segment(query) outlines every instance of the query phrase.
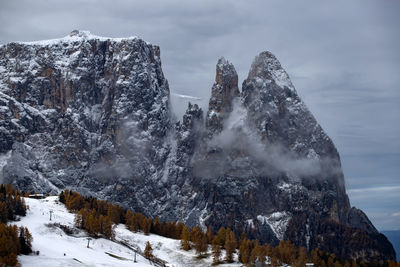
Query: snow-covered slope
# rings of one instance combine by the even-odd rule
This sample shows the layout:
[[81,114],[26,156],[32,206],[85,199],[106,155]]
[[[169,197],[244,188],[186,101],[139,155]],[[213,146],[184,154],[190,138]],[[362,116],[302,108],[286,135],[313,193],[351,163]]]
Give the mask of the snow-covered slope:
[[[49,227],[48,225],[52,223],[59,223],[70,227],[74,227],[74,214],[70,213],[66,210],[65,206],[57,201],[58,197],[55,196],[40,200],[25,198],[26,203],[29,207],[26,217],[22,217],[16,224],[22,226],[27,226],[33,237],[32,247],[34,251],[40,251],[39,255],[19,256],[19,260],[22,266],[80,266],[84,265],[89,266],[132,266],[134,254],[131,250],[119,244],[103,238],[90,240],[90,247],[87,249],[87,236],[85,232],[80,231],[72,236],[67,235],[64,231],[57,227]],[[147,260],[137,255],[138,266],[151,266]],[[124,258],[124,261],[111,256],[106,253],[109,253]],[[50,216],[50,211],[52,211],[52,221],[49,220]]]
[[[77,231],[72,235],[68,235],[57,226],[50,226],[54,223],[74,227],[74,214],[68,212],[64,205],[58,202],[58,196],[52,196],[41,200],[25,198],[26,203],[29,207],[27,215],[14,224],[27,227],[32,234],[33,238],[32,247],[34,251],[40,251],[39,255],[19,256],[18,260],[24,266],[123,266],[135,266],[139,267],[154,266],[148,260],[137,254],[137,263],[134,263],[134,252],[129,248],[117,242],[122,241],[134,248],[138,248],[143,252],[147,241],[151,243],[154,255],[176,267],[205,266],[210,266],[212,261],[211,256],[201,259],[197,259],[193,250],[187,252],[180,249],[180,241],[152,234],[148,235],[141,233],[134,233],[126,229],[124,225],[120,224],[115,227],[116,242],[103,238],[91,239],[89,248],[87,248],[87,234],[83,231],[75,229]],[[220,266],[241,266],[237,263],[231,264],[223,264]],[[50,211],[52,211],[52,220],[50,221]]]

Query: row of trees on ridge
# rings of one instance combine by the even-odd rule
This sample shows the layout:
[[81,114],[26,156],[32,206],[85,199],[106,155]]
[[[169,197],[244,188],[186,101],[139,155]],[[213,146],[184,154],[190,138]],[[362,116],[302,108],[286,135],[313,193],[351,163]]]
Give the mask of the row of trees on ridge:
[[[60,201],[65,204],[68,210],[76,212],[76,217],[75,221],[77,226],[88,231],[91,236],[98,236],[102,235],[112,239],[114,235],[111,224],[124,223],[128,229],[134,232],[142,231],[146,235],[151,233],[170,238],[181,240],[181,246],[183,250],[189,250],[194,249],[199,258],[210,256],[208,255],[210,247],[213,260],[213,264],[217,265],[224,262],[230,263],[236,261],[234,256],[237,251],[238,256],[237,260],[247,266],[253,266],[257,258],[260,262],[265,262],[267,255],[271,260],[273,265],[277,265],[285,263],[290,264],[295,267],[305,266],[305,262],[313,262],[314,266],[331,267],[373,267],[377,266],[392,267],[400,267],[400,263],[389,261],[382,263],[374,262],[368,263],[346,259],[340,259],[333,254],[324,252],[318,249],[310,251],[303,247],[297,247],[289,241],[281,241],[276,247],[269,244],[261,244],[256,240],[249,240],[243,232],[239,237],[229,228],[222,227],[215,232],[210,226],[204,233],[197,225],[190,229],[183,222],[161,222],[158,217],[152,219],[147,217],[141,213],[125,210],[120,206],[90,197],[84,197],[77,193],[67,190],[60,194]],[[149,258],[153,257],[153,250],[149,241],[146,245],[146,254]],[[226,250],[222,259],[222,250]]]
[[18,264],[17,256],[20,254],[24,254],[29,255],[32,251],[32,236],[27,227],[18,227],[15,225],[7,225],[8,222],[17,220],[19,216],[25,216],[26,214],[27,207],[23,198],[24,194],[18,190],[13,189],[9,184],[0,184],[0,266],[17,266]]

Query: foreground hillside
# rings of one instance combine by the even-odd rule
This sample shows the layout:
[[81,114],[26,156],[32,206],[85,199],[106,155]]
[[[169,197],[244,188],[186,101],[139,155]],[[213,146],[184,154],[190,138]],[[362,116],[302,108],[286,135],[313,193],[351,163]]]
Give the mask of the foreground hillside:
[[[122,241],[127,243],[132,247],[144,251],[146,242],[149,240],[153,248],[153,254],[157,257],[175,266],[210,266],[212,261],[210,257],[202,259],[197,259],[194,251],[187,252],[180,249],[180,241],[159,236],[154,234],[148,235],[141,233],[134,233],[126,229],[124,225],[119,225],[115,227],[115,242],[104,238],[91,239],[89,248],[87,248],[87,239],[88,235],[83,231],[75,229],[73,235],[68,235],[59,227],[55,225],[60,224],[74,229],[74,214],[68,212],[64,205],[58,202],[58,196],[53,196],[43,199],[37,199],[25,198],[26,203],[29,207],[26,217],[21,218],[17,225],[28,227],[33,236],[32,249],[35,251],[39,251],[39,255],[19,256],[18,259],[22,266],[117,266],[154,266],[145,258],[137,254],[137,263],[133,263],[134,257],[134,251],[125,246],[117,242]],[[223,264],[219,266],[238,266],[242,265],[233,263],[226,265]],[[50,221],[50,211],[52,211],[52,220]]]
[[[158,219],[149,219],[129,210],[123,211],[121,219],[125,224],[112,224],[112,233],[109,237],[106,232],[102,233],[98,232],[107,229],[107,221],[110,215],[115,221],[119,205],[112,205],[100,200],[92,198],[84,198],[78,194],[67,191],[57,196],[53,196],[41,199],[21,198],[22,203],[26,203],[26,216],[16,217],[17,222],[13,221],[8,222],[9,226],[25,230],[25,240],[29,239],[27,245],[30,251],[24,250],[19,253],[18,262],[24,266],[125,266],[134,264],[136,266],[209,266],[213,265],[224,266],[253,266],[257,260],[264,261],[271,260],[273,267],[288,266],[285,262],[296,267],[303,267],[308,262],[314,262],[315,266],[340,267],[374,267],[378,266],[391,267],[398,267],[400,264],[392,261],[381,262],[375,261],[368,263],[337,258],[335,255],[316,250],[309,252],[303,247],[298,248],[288,241],[281,241],[277,247],[273,247],[269,244],[259,245],[258,241],[249,240],[242,235],[232,248],[231,237],[232,232],[228,229],[220,229],[216,235],[211,232],[202,233],[200,229],[195,227],[188,231],[187,227],[180,222],[161,223]],[[7,256],[4,249],[20,244],[26,246],[20,241],[21,237],[4,242],[3,232],[0,231],[1,248],[0,256]],[[202,249],[203,237],[207,240],[213,240],[212,245],[205,243],[205,249]],[[77,203],[84,208],[71,210],[71,206]],[[150,228],[142,229],[145,221],[149,222]],[[179,227],[180,240],[171,232],[176,232]],[[96,227],[99,220],[101,227],[93,232],[92,227]],[[86,211],[91,212],[89,217],[82,216]],[[137,223],[138,228],[132,229],[132,223]],[[106,212],[108,216],[104,217],[99,212]],[[86,221],[83,228],[81,228],[82,220]],[[16,266],[16,261],[8,265]],[[169,239],[165,236],[175,236]],[[224,240],[220,246],[221,237]],[[190,246],[187,251],[186,245]]]

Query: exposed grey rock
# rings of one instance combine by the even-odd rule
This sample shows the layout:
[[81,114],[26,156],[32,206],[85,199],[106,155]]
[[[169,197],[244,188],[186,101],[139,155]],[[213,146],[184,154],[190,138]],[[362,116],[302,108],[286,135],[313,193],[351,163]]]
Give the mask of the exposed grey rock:
[[[159,48],[137,38],[113,39],[94,36],[87,32],[76,32],[62,39],[28,43],[12,43],[0,46],[1,130],[1,152],[7,152],[15,145],[21,149],[14,149],[9,162],[25,159],[30,165],[6,164],[3,169],[4,181],[17,185],[27,180],[27,172],[32,182],[26,183],[23,189],[33,191],[52,191],[53,193],[66,187],[75,188],[92,193],[100,197],[120,201],[126,205],[136,201],[131,194],[139,184],[147,183],[146,178],[156,181],[162,177],[164,163],[168,154],[169,148],[165,140],[168,131],[173,125],[170,119],[168,84],[162,73]],[[153,193],[148,191],[148,198],[154,198]]]
[[[250,237],[275,244],[283,238],[310,249],[318,247],[337,253],[342,257],[385,258],[394,259],[394,251],[385,237],[380,235],[364,213],[350,206],[344,184],[339,155],[334,145],[301,100],[287,74],[271,52],[262,52],[254,61],[240,93],[238,87],[238,76],[232,64],[222,58],[217,62],[216,75],[206,117],[198,106],[190,104],[181,122],[174,121],[169,106],[169,86],[162,73],[159,48],[136,38],[113,39],[95,36],[83,31],[74,31],[68,36],[61,39],[28,43],[12,43],[0,46],[0,157],[1,179],[21,189],[39,192],[56,192],[68,188],[114,202],[165,221],[174,220],[182,221],[191,226],[231,227],[238,234],[245,232]],[[362,236],[363,244],[349,246],[345,241],[349,233]]]
[[348,224],[352,227],[364,230],[371,233],[378,233],[377,229],[374,226],[370,221],[364,212],[354,207],[353,207],[349,210],[348,215]]
[[223,57],[218,60],[216,67],[216,77],[215,82],[213,86],[206,119],[206,126],[209,132],[209,138],[215,133],[222,131],[223,127],[223,122],[226,118],[228,114],[232,111],[233,107],[233,99],[239,95],[238,82],[238,76],[234,67],[232,63],[229,62]]
[[[257,56],[252,64],[248,77],[243,83],[243,102],[249,112],[249,117],[264,142],[268,144],[279,144],[283,151],[290,151],[290,160],[287,164],[293,164],[295,169],[294,173],[289,171],[289,175],[296,176],[311,188],[313,184],[329,181],[327,190],[331,190],[336,195],[335,199],[331,204],[341,208],[331,212],[331,219],[338,221],[345,221],[349,207],[349,202],[345,190],[339,155],[331,140],[325,133],[299,97],[288,76],[281,66],[278,60],[269,52],[262,52]],[[309,169],[302,171],[302,163]]]

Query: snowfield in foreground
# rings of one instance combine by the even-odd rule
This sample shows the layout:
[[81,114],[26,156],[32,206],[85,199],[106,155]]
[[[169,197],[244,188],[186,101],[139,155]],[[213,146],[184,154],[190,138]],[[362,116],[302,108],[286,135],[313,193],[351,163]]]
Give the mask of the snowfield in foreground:
[[[29,207],[26,217],[22,217],[20,221],[14,222],[17,226],[27,226],[33,237],[32,248],[35,251],[40,251],[40,255],[19,256],[18,259],[22,266],[133,266],[141,267],[144,266],[152,266],[148,260],[137,254],[137,263],[134,263],[134,252],[130,249],[116,242],[103,238],[91,239],[89,248],[87,248],[87,234],[83,231],[78,231],[73,236],[65,234],[59,227],[49,227],[48,223],[57,223],[71,227],[74,227],[74,214],[68,212],[64,205],[58,202],[58,196],[52,196],[44,199],[36,200],[38,199],[25,198],[26,203]],[[157,257],[167,262],[176,267],[203,266],[211,266],[212,259],[211,255],[203,259],[197,259],[194,250],[186,252],[180,249],[180,241],[159,236],[152,234],[147,236],[142,233],[133,233],[126,229],[124,225],[121,224],[115,227],[116,240],[127,242],[131,247],[139,248],[144,252],[145,244],[149,240],[153,248],[153,254]],[[238,263],[231,264],[222,264],[218,266],[242,266]],[[50,222],[50,210],[52,213],[52,219]]]

